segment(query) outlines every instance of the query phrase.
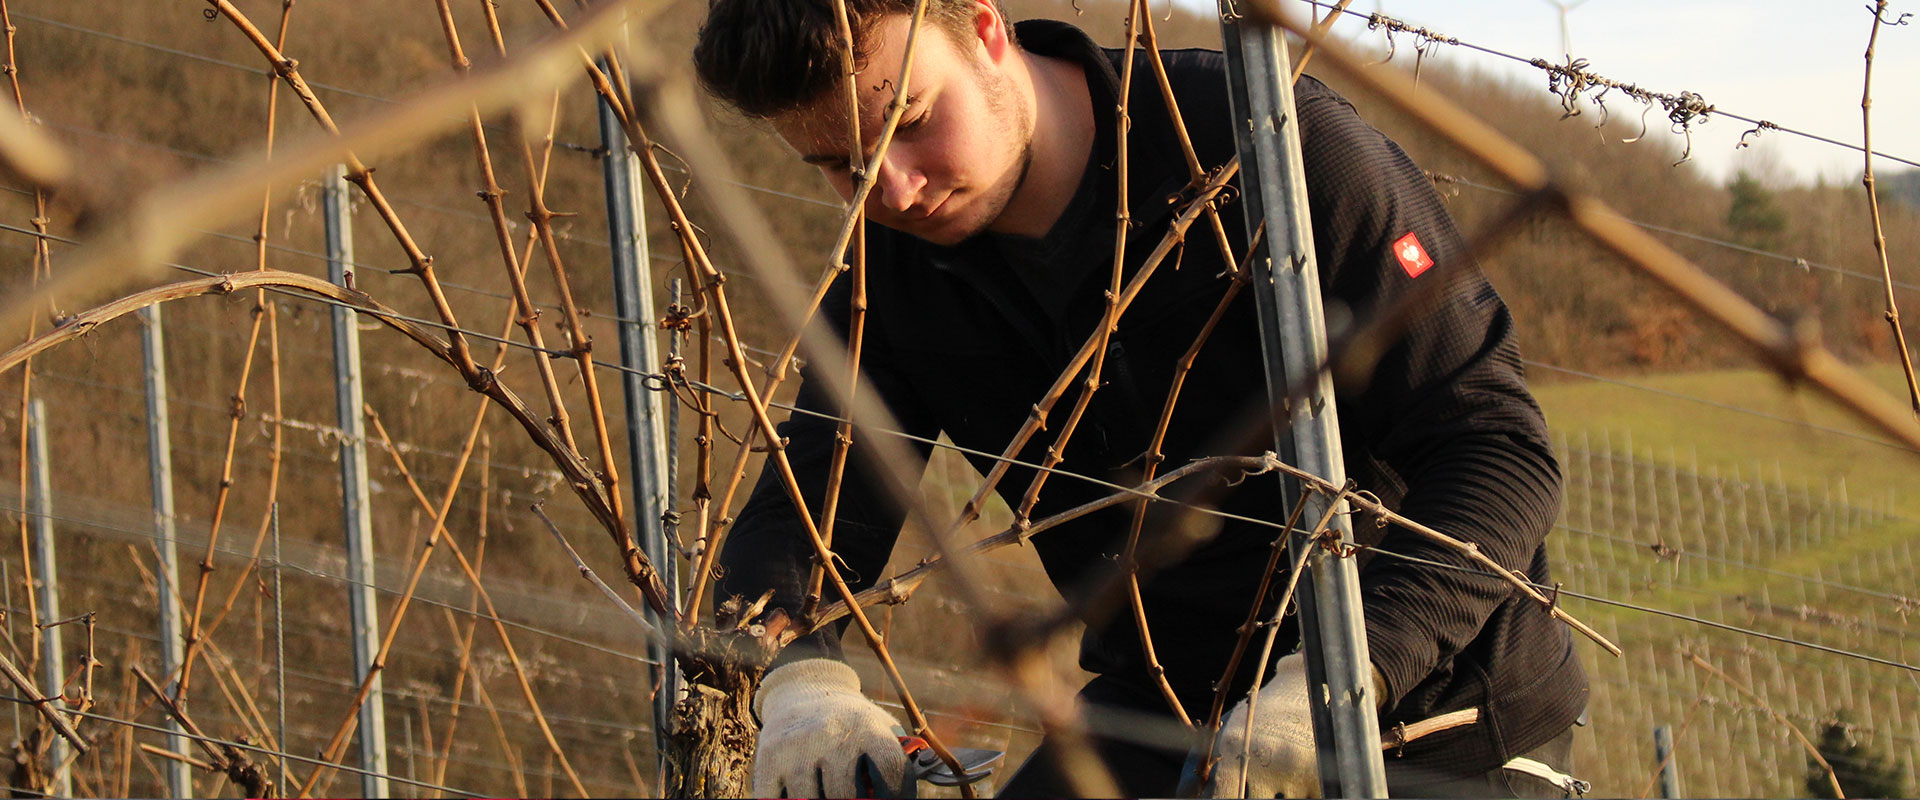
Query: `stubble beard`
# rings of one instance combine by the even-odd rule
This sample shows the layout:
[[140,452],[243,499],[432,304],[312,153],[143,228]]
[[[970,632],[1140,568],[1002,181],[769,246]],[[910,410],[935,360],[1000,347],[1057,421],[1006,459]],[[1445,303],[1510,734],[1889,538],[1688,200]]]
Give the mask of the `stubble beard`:
[[975,75],[979,89],[986,95],[988,111],[994,119],[1012,119],[1017,137],[1009,143],[1008,152],[1016,163],[1014,179],[996,187],[993,194],[981,199],[983,213],[980,221],[964,234],[963,238],[969,238],[985,231],[1001,218],[1014,197],[1024,188],[1032,166],[1035,125],[1033,112],[1025,104],[1019,103],[1010,78],[976,65]]

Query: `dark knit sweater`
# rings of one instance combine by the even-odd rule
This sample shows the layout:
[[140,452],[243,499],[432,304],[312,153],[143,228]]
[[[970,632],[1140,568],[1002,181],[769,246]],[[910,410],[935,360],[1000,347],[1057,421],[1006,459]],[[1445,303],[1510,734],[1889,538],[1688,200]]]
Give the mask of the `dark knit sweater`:
[[[1319,272],[1330,319],[1365,319],[1419,281],[1453,282],[1383,357],[1363,387],[1341,388],[1336,399],[1348,476],[1393,509],[1463,540],[1537,582],[1550,582],[1544,538],[1559,508],[1560,478],[1540,409],[1525,388],[1510,313],[1475,265],[1431,184],[1398,147],[1360,119],[1346,100],[1310,77],[1296,91]],[[1075,207],[1048,239],[1020,241],[985,234],[946,248],[877,226],[868,227],[869,300],[864,379],[911,434],[930,438],[943,431],[960,446],[998,453],[1100,318],[1111,262],[1116,191],[1112,119],[1122,52],[1100,50],[1072,25],[1034,20],[1017,28],[1023,48],[1085,65],[1100,135]],[[1363,557],[1360,573],[1370,654],[1388,687],[1382,729],[1462,708],[1482,707],[1483,723],[1419,740],[1389,762],[1391,771],[1485,772],[1566,730],[1586,705],[1587,684],[1566,629],[1496,576],[1383,556]],[[1103,381],[1066,452],[1065,471],[1133,485],[1178,360],[1220,299],[1225,267],[1209,235],[1193,235],[1178,269],[1162,266],[1121,321],[1106,354]],[[1141,586],[1165,674],[1192,713],[1203,716],[1263,568],[1274,529],[1228,522],[1215,538]],[[1264,405],[1265,390],[1255,306],[1244,291],[1194,364],[1165,440],[1166,470],[1212,453],[1221,427]],[[752,597],[773,587],[776,606],[798,610],[812,554],[789,501],[769,469],[735,523],[722,555],[724,593]],[[1162,238],[1189,177],[1151,72],[1141,63],[1131,92],[1129,276]],[[873,584],[889,558],[903,517],[855,457],[843,490],[833,547],[855,589]],[[1179,49],[1163,55],[1199,158],[1213,168],[1235,155],[1221,53]],[[1053,583],[1068,594],[1113,564],[1125,541],[1130,511],[1122,508],[1086,517],[1031,539]],[[1091,620],[1082,644],[1081,666],[1111,679],[1148,685],[1144,657],[1129,617]],[[798,413],[779,428],[812,509],[819,510],[836,423]],[[1355,521],[1360,542],[1426,560],[1470,567],[1464,557],[1406,532]],[[1249,479],[1218,502],[1225,511],[1280,522],[1287,516],[1275,481]],[[1032,514],[1036,520],[1108,494],[1104,487],[1056,475]],[[838,652],[840,625],[796,643],[785,657]],[[1000,484],[1001,495],[1016,508],[1033,470],[1015,466]],[[805,379],[799,406],[836,414],[821,381]],[[830,294],[823,311],[845,333],[848,288],[844,279]],[[1433,266],[1409,269],[1393,247],[1412,233]],[[1220,215],[1236,248],[1248,238],[1240,211]],[[1040,463],[1053,434],[1043,431],[1020,457]],[[1254,678],[1246,666],[1232,683],[1237,696]],[[1282,628],[1283,645],[1298,637],[1290,621]]]

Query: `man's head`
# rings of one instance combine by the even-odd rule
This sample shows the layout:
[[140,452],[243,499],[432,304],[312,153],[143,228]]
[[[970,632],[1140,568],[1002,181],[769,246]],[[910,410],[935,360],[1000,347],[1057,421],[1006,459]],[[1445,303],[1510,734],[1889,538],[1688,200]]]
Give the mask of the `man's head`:
[[[938,243],[951,244],[985,229],[999,218],[1026,175],[1034,129],[1032,84],[1010,26],[994,0],[930,0],[908,85],[908,104],[865,206],[872,220]],[[749,115],[765,119],[846,198],[852,191],[844,53],[836,11],[831,0],[714,0],[694,53],[697,71],[707,90]],[[853,34],[862,149],[870,158],[893,96],[910,26],[913,0],[845,0]]]

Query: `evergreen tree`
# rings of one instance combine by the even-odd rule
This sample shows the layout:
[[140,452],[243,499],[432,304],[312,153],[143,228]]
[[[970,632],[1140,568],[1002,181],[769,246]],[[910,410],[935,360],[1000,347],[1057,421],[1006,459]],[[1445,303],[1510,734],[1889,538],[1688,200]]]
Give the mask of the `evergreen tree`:
[[[1907,796],[1904,777],[1899,768],[1892,760],[1873,752],[1866,743],[1854,741],[1848,714],[1842,712],[1824,726],[1815,747],[1832,767],[1846,798],[1895,798]],[[1809,756],[1805,785],[1811,796],[1818,798],[1834,798],[1833,788],[1825,769]]]
[[1775,204],[1773,195],[1758,179],[1741,169],[1727,185],[1732,201],[1725,221],[1730,229],[1748,243],[1766,246],[1784,230],[1786,221],[1784,214]]

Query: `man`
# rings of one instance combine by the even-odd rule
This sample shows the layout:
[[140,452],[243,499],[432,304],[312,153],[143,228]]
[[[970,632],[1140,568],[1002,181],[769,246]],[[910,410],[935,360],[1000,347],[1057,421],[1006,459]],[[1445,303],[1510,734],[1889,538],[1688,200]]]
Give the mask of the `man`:
[[[1102,51],[1074,26],[1041,20],[1010,26],[994,0],[930,0],[902,120],[869,197],[866,381],[911,434],[998,453],[1101,316],[1114,253],[1119,51]],[[1464,254],[1460,237],[1422,173],[1333,91],[1308,77],[1297,86],[1307,180],[1323,292],[1331,313],[1364,319],[1420,280],[1454,282],[1383,359],[1368,383],[1337,396],[1348,475],[1401,513],[1477,544],[1484,553],[1540,582],[1549,580],[1543,538],[1558,510],[1559,476],[1539,409],[1524,387],[1509,312]],[[1586,681],[1565,629],[1498,578],[1470,569],[1461,556],[1400,531],[1356,523],[1361,542],[1421,560],[1360,556],[1363,603],[1383,730],[1464,708],[1481,708],[1482,722],[1415,741],[1387,759],[1395,794],[1533,796],[1568,793],[1571,728],[1586,706]],[[838,23],[831,0],[713,0],[694,57],[708,90],[774,129],[845,197],[853,188]],[[1194,236],[1179,267],[1158,272],[1110,337],[1102,380],[1060,468],[1117,483],[1134,484],[1177,361],[1220,299],[1228,266],[1205,236]],[[848,796],[862,753],[896,781],[902,768],[889,716],[861,696],[856,675],[838,660],[840,625],[791,645],[764,679],[756,705],[764,725],[754,767],[757,794]],[[1273,529],[1230,522],[1210,542],[1142,583],[1144,605],[1163,672],[1188,713],[1203,720],[1264,565]],[[1283,657],[1265,680],[1250,749],[1240,745],[1254,668],[1234,677],[1219,791],[1295,797],[1318,793],[1301,655]],[[1163,448],[1170,466],[1209,454],[1223,425],[1265,405],[1254,303],[1244,298],[1230,308],[1192,368]],[[1164,235],[1190,179],[1169,116],[1143,57],[1130,94],[1128,275]],[[799,609],[813,552],[779,483],[764,477],[734,525],[723,554],[723,592],[751,597],[773,588],[775,607]],[[1089,620],[1080,663],[1097,676],[1080,694],[1085,703],[1169,717],[1130,618]],[[846,0],[856,37],[861,142],[872,152],[908,33],[912,0]],[[874,582],[890,554],[902,517],[876,481],[849,470],[832,547],[856,589]],[[1234,156],[1222,55],[1186,49],[1163,54],[1199,159],[1211,169]],[[1124,508],[1039,534],[1032,541],[1053,583],[1070,594],[1111,568],[1130,524]],[[1172,795],[1186,754],[1102,737],[1097,746],[1129,795]],[[836,423],[798,413],[779,429],[812,509],[819,509]],[[1278,522],[1287,516],[1274,482],[1250,479],[1219,501],[1224,511]],[[1034,520],[1104,495],[1106,488],[1060,475],[1045,486]],[[1068,792],[1048,759],[1034,757],[1007,782],[1003,795],[1042,796]],[[1016,508],[1033,471],[1016,465],[999,486]],[[805,381],[800,407],[837,413],[818,380]],[[843,280],[824,308],[844,333],[849,295]],[[1236,249],[1249,240],[1238,208],[1220,215]],[[1019,458],[1039,463],[1050,441],[1044,433]],[[1290,619],[1282,642],[1298,639]]]

